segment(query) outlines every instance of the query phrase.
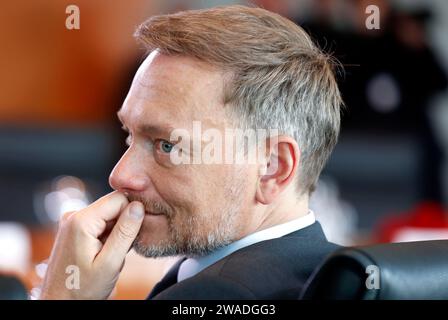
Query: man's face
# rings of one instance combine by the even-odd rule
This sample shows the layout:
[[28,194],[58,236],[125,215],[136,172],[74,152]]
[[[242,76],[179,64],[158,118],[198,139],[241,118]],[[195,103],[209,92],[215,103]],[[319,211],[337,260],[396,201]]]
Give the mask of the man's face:
[[[232,127],[222,101],[222,95],[224,79],[220,72],[208,65],[188,57],[163,55],[154,50],[146,59],[140,67],[135,77],[128,95],[118,115],[124,127],[129,133],[128,142],[129,147],[115,167],[110,176],[110,183],[113,188],[127,194],[130,201],[137,200],[143,203],[147,212],[139,234],[134,244],[134,248],[138,253],[150,257],[182,254],[193,255],[205,254],[242,236],[247,225],[252,223],[250,209],[253,204],[256,185],[256,168],[246,164],[173,164],[170,155],[177,141],[170,141],[170,135],[174,129],[185,128],[193,139],[193,121],[199,121],[202,131],[212,128],[219,130],[224,137],[224,129]],[[193,146],[190,151],[192,156],[196,151]]]

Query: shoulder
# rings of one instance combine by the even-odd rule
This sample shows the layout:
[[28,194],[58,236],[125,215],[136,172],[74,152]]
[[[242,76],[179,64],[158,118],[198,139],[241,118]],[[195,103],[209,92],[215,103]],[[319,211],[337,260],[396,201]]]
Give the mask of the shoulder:
[[301,289],[313,271],[327,255],[340,247],[327,241],[319,225],[317,224],[279,238],[260,242],[237,251],[214,264],[193,277],[185,280],[169,288],[160,294],[157,298],[176,299],[296,299],[299,295]]
[[205,270],[204,274],[212,275],[216,277],[222,277],[245,286],[259,299],[296,298],[299,292],[318,265],[331,253],[340,247],[327,241],[325,236],[317,236],[311,232],[298,232],[282,237],[258,243],[254,245],[244,248],[225,258]]

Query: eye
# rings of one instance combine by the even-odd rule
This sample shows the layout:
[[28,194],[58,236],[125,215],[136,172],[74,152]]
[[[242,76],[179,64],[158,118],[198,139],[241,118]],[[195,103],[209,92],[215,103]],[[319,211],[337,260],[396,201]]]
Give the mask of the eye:
[[170,153],[172,150],[174,146],[175,145],[165,140],[159,140],[156,145],[159,150],[164,153]]

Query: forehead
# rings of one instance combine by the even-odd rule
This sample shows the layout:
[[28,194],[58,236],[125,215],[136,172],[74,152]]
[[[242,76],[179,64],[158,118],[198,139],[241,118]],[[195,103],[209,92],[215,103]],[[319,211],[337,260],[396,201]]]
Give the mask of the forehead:
[[144,61],[139,68],[133,80],[131,88],[119,113],[119,117],[128,126],[149,124],[176,127],[188,127],[192,121],[197,120],[208,122],[218,122],[222,117],[224,110],[222,95],[224,77],[220,71],[207,64],[190,57],[180,56],[169,56],[161,54],[157,51],[153,51]]

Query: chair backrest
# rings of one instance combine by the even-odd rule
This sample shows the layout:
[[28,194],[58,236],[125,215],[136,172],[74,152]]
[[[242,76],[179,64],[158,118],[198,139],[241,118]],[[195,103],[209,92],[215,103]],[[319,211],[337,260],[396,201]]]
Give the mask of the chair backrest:
[[306,285],[300,298],[305,299],[363,299],[367,300],[418,299],[448,299],[448,240],[439,240],[435,241],[426,241],[383,244],[360,247],[349,247],[338,250],[328,257],[314,273]]
[[8,275],[0,274],[0,300],[25,300],[28,298],[27,294],[27,290],[20,280],[13,276]]

